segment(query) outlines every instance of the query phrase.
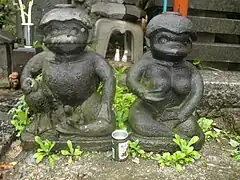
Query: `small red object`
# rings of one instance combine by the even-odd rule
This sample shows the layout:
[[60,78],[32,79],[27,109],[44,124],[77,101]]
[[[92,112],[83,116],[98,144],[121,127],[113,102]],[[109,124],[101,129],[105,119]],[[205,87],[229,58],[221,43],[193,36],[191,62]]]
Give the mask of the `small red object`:
[[187,17],[188,11],[188,7],[189,3],[188,0],[174,0],[174,6],[173,11],[176,12],[180,12],[182,16],[183,16]]

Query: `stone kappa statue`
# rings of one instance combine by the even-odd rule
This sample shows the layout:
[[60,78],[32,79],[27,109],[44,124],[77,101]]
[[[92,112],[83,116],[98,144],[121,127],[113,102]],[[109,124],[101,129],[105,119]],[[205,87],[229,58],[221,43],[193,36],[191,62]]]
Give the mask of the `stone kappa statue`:
[[167,151],[171,152],[176,150],[177,145],[172,141],[175,133],[188,140],[194,136],[198,136],[200,139],[195,145],[195,149],[200,149],[204,142],[204,134],[199,126],[197,122],[198,118],[194,113],[195,109],[199,103],[203,95],[203,80],[198,70],[190,63],[183,59],[191,52],[192,46],[192,42],[196,37],[192,30],[192,24],[190,20],[173,12],[168,12],[156,16],[150,21],[147,27],[146,34],[150,41],[150,51],[144,54],[141,60],[135,63],[130,69],[127,76],[127,86],[138,98],[131,107],[129,113],[129,121],[130,127],[133,132],[131,137],[134,140],[139,138],[141,147],[146,150],[153,151]]
[[[80,145],[90,144],[93,148],[95,140],[99,142],[103,138],[102,142],[111,145],[111,133],[115,128],[115,117],[112,108],[115,91],[115,79],[112,68],[102,56],[94,52],[85,50],[87,43],[89,34],[89,30],[92,26],[89,16],[82,10],[71,5],[57,5],[56,8],[45,14],[41,20],[40,25],[44,35],[44,41],[45,45],[49,51],[45,51],[33,57],[25,66],[21,76],[21,86],[24,93],[26,102],[34,114],[32,122],[26,129],[22,136],[23,141],[30,139],[30,136],[40,135],[40,136],[55,140],[80,140]],[[42,74],[42,81],[36,81],[34,78],[41,72]],[[102,90],[101,95],[96,91],[102,82]],[[95,148],[101,148],[98,143]]]

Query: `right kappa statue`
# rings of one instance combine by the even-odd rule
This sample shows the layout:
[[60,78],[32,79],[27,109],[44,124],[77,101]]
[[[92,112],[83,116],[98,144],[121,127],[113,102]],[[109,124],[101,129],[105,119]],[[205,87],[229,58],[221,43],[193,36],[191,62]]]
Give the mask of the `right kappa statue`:
[[129,117],[128,119],[132,133],[131,134],[131,140],[139,139],[141,148],[148,151],[161,152],[165,151],[172,152],[176,151],[178,148],[177,144],[173,142],[174,135],[177,134],[188,141],[194,136],[198,136],[199,140],[194,146],[197,151],[204,145],[205,137],[203,132],[197,123],[198,117],[194,112],[201,100],[203,95],[204,87],[202,78],[198,70],[190,63],[183,59],[191,52],[192,46],[192,41],[197,39],[192,29],[192,22],[187,18],[182,16],[178,13],[174,12],[167,12],[162,14],[158,15],[151,19],[147,27],[146,35],[150,42],[150,51],[145,53],[142,58],[131,67],[127,76],[127,86],[138,98],[132,105],[129,111]]

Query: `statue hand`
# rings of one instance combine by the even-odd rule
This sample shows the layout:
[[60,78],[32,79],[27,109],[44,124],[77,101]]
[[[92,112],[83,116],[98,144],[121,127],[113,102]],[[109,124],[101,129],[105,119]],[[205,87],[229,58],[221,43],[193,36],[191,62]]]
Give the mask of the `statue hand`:
[[32,92],[36,92],[38,88],[38,83],[32,78],[26,78],[23,82],[21,86],[21,89],[22,87],[24,93],[26,94],[30,94]]
[[165,97],[163,95],[161,91],[157,90],[146,90],[142,92],[142,98],[147,101],[158,102],[162,101],[162,99],[163,101]]
[[181,121],[179,117],[180,113],[180,112],[179,108],[175,107],[177,108],[166,108],[163,112],[161,116],[161,120],[164,121],[175,120],[179,120]]

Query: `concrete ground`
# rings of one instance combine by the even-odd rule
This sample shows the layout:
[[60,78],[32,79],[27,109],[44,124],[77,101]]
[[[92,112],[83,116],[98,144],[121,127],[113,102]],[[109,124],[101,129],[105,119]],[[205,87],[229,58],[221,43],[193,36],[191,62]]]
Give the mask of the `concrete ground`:
[[162,180],[240,180],[240,162],[234,161],[227,150],[231,148],[226,140],[221,140],[221,142],[212,141],[206,143],[200,152],[202,156],[201,159],[190,165],[184,166],[183,172],[179,173],[176,168],[166,167],[159,167],[155,161],[151,160],[146,160],[140,159],[139,163],[134,162],[131,158],[123,162],[116,162],[111,159],[111,152],[97,153],[88,153],[84,155],[78,160],[69,165],[66,158],[62,157],[55,165],[52,169],[46,160],[38,165],[35,164],[33,157],[33,152],[21,152],[21,146],[15,143],[10,150],[2,160],[5,162],[17,162],[14,168],[2,171],[4,180],[79,180],[83,179],[90,180]]

